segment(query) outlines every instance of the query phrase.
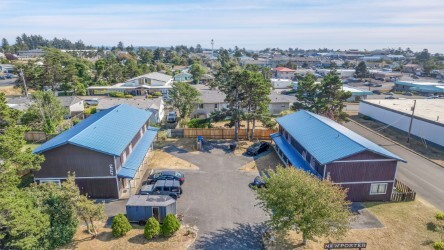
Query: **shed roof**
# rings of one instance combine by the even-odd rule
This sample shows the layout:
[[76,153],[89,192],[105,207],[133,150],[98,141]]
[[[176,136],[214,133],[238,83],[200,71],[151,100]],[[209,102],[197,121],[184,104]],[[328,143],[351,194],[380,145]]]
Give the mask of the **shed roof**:
[[164,195],[134,195],[129,198],[129,199],[126,205],[127,206],[167,206],[172,204],[176,202],[172,197]]
[[70,144],[111,155],[119,156],[128,145],[141,128],[148,120],[152,114],[152,112],[136,108],[125,104],[121,104],[95,114],[91,116],[59,135],[41,145],[32,152],[37,153],[41,153],[46,151],[66,144]]
[[64,107],[68,107],[72,105],[80,102],[83,101],[83,100],[76,96],[58,96],[57,98]]
[[125,104],[138,108],[146,110],[149,109],[154,109],[158,110],[160,107],[162,103],[162,98],[157,98],[149,99],[144,97],[124,98],[107,97],[100,99],[99,103],[96,108],[98,109],[96,110],[104,110],[117,105],[121,104]]
[[367,150],[383,156],[405,162],[403,159],[363,137],[339,124],[325,117],[303,110],[294,113],[275,120],[294,138],[312,155],[322,164],[326,164]]

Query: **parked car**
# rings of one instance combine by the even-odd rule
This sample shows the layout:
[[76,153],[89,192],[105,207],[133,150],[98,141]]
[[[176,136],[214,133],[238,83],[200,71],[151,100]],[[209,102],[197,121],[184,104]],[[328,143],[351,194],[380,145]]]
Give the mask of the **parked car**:
[[380,95],[381,93],[381,91],[379,90],[373,90],[372,93],[375,94]]
[[383,94],[387,95],[391,95],[389,96],[395,95],[391,92],[386,92]]
[[403,94],[403,95],[408,96],[412,96],[414,95],[410,92],[406,92],[404,93]]
[[139,193],[143,195],[166,195],[171,197],[175,199],[179,198],[180,196],[183,192],[179,181],[175,180],[160,180],[153,184],[146,184],[142,186],[140,191]]
[[415,75],[410,76],[414,79],[419,79],[419,77]]
[[390,96],[386,96],[385,99],[399,99],[391,95]]
[[177,119],[177,116],[175,112],[169,112],[167,116],[167,122],[170,123],[175,123]]
[[265,175],[268,179],[269,177],[269,176],[268,172],[260,172],[260,175],[255,177],[255,178],[252,183],[249,184],[249,187],[252,188],[259,188],[266,187],[266,183],[263,177]]
[[428,96],[427,99],[438,99],[439,97],[440,96],[430,95],[432,96]]
[[382,87],[382,84],[373,84],[373,87]]
[[261,141],[263,142],[259,142],[255,143],[249,147],[247,149],[246,154],[254,156],[259,154],[268,150],[270,146],[270,143]]
[[6,76],[4,75],[0,75],[0,80],[5,80],[6,78]]
[[11,79],[16,76],[14,76],[14,75],[10,73],[6,73],[5,76],[7,79]]
[[184,183],[185,179],[185,177],[183,173],[176,171],[169,170],[165,170],[163,171],[162,171],[154,173],[148,177],[148,182],[151,184],[156,182],[160,180],[175,180],[179,181],[181,185]]
[[367,86],[371,86],[374,84],[370,82],[366,82],[362,85]]
[[444,81],[443,80],[439,80],[438,83],[444,83]]

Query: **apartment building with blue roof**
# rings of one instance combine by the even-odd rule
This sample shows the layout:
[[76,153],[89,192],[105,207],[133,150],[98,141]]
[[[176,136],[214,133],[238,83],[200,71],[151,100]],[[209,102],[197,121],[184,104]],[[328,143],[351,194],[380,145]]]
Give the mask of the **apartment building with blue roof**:
[[91,116],[64,132],[36,148],[33,152],[44,156],[45,160],[41,165],[41,170],[34,172],[35,182],[54,182],[59,183],[67,179],[68,172],[75,173],[76,177],[76,183],[82,193],[92,198],[120,198],[124,193],[128,194],[140,184],[143,174],[142,170],[157,135],[157,128],[149,127],[149,120],[152,115],[150,111],[139,109],[125,104],[121,104],[102,111]]

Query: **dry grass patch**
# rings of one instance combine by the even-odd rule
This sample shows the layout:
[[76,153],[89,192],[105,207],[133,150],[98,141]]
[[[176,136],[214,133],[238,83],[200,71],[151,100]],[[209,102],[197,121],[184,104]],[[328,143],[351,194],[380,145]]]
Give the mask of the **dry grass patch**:
[[272,150],[264,154],[258,156],[260,157],[254,157],[253,161],[249,162],[240,168],[241,171],[255,171],[259,172],[264,171],[268,169],[275,169],[277,165],[281,164],[281,161],[273,150]]
[[99,235],[95,238],[91,237],[86,231],[86,226],[79,226],[72,243],[61,249],[83,249],[87,250],[94,249],[137,249],[157,249],[161,250],[178,249],[187,249],[194,241],[197,235],[196,230],[186,226],[182,226],[171,238],[165,238],[161,237],[150,240],[146,240],[143,235],[143,227],[135,225],[133,225],[133,229],[124,236],[120,238],[113,238],[111,228],[104,227],[102,222],[102,227],[99,228]]
[[[333,242],[367,242],[367,249],[431,249],[432,242],[439,239],[439,234],[433,230],[434,216],[438,209],[425,204],[420,201],[412,201],[414,202],[392,203],[384,203],[370,202],[364,203],[368,210],[374,214],[386,227],[379,229],[351,229],[343,239],[329,239]],[[284,242],[279,241],[280,245],[277,249],[280,247],[297,249],[323,249],[323,244],[328,242],[328,239],[321,239],[317,242],[310,241],[307,246],[301,246],[302,239],[300,234],[293,232],[288,234]]]
[[[225,126],[224,125],[230,122],[228,121],[221,121],[219,122],[215,122],[211,123],[212,127],[215,128],[228,128]],[[260,121],[256,121],[255,126],[256,129],[267,129],[267,128],[263,126],[263,125]],[[242,129],[246,129],[247,127],[247,122],[245,121],[241,121],[240,125]],[[251,128],[252,124],[250,121],[250,126]]]
[[155,150],[150,158],[148,165],[148,168],[153,169],[179,169],[196,170],[200,168],[196,166],[196,165],[167,153],[160,150]]
[[22,95],[22,93],[21,88],[18,88],[14,86],[3,86],[1,87],[0,88],[0,93],[4,93],[7,96],[18,96]]

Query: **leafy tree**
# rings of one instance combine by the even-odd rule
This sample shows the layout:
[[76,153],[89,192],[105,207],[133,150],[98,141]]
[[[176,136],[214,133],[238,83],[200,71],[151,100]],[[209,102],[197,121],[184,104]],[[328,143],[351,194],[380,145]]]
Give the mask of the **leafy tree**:
[[161,232],[163,236],[167,237],[173,235],[180,227],[180,223],[179,221],[174,214],[167,214],[165,218],[161,227]]
[[2,44],[1,46],[4,52],[10,51],[9,50],[10,46],[8,40],[6,38],[2,38]]
[[349,203],[346,199],[346,191],[339,186],[334,184],[328,180],[320,180],[316,177],[296,168],[290,167],[285,168],[278,166],[275,172],[270,171],[270,177],[264,179],[268,188],[256,189],[258,201],[261,206],[270,216],[269,224],[275,230],[280,233],[284,233],[290,230],[295,230],[302,233],[303,237],[303,243],[306,244],[307,240],[313,240],[317,237],[335,237],[344,235],[349,228],[349,219],[351,214],[348,208]]
[[[43,212],[49,216],[50,220],[50,227],[46,239],[48,242],[49,248],[54,249],[68,244],[72,239],[76,231],[78,223],[76,211],[76,202],[74,198],[76,193],[78,193],[77,187],[73,190],[68,187],[71,184],[64,182],[61,189],[58,185],[52,183],[48,183],[37,185],[33,185],[29,191],[36,201],[38,207],[42,208]],[[74,182],[74,179],[69,179],[73,182]]]
[[87,226],[88,233],[94,236],[97,236],[97,229],[94,223],[94,221],[102,220],[106,217],[104,211],[104,204],[95,204],[93,200],[88,200],[86,196],[81,195],[77,201],[77,213],[80,219],[81,218]]
[[21,112],[17,110],[10,108],[6,103],[6,98],[4,93],[0,93],[0,129],[3,129],[9,126],[15,126],[19,120],[21,115]]
[[172,106],[178,110],[181,118],[188,118],[191,113],[194,109],[196,104],[200,102],[199,95],[200,97],[200,92],[196,89],[188,84],[183,82],[175,82],[170,92],[170,96],[172,100]]
[[361,61],[357,66],[355,69],[355,73],[356,77],[360,78],[364,78],[368,77],[369,73],[369,72],[366,65],[364,61]]
[[147,240],[151,239],[159,235],[161,230],[159,222],[153,217],[152,217],[148,219],[146,224],[144,228],[144,235]]
[[194,83],[199,83],[199,82],[202,77],[206,72],[206,70],[201,64],[196,62],[196,63],[193,64],[190,69],[190,73],[193,77]]
[[112,227],[112,233],[114,237],[119,237],[123,236],[132,229],[132,227],[125,215],[121,214],[117,214],[113,219],[111,229]]
[[0,190],[0,224],[2,228],[0,231],[0,249],[46,249],[50,248],[46,239],[50,228],[50,220],[49,215],[45,214],[40,207],[37,207],[28,193],[21,190],[16,187]]
[[197,44],[195,50],[196,53],[203,53],[203,50],[201,45],[199,44]]
[[346,121],[348,116],[343,110],[345,106],[344,102],[351,97],[351,93],[342,90],[342,83],[339,77],[336,73],[336,71],[332,71],[326,75],[320,84],[316,84],[314,76],[308,73],[298,84],[298,88],[296,92],[296,96],[298,100],[293,107],[295,109],[304,109],[319,114],[323,115],[339,122],[342,121]]
[[119,41],[117,47],[117,49],[121,50],[119,51],[124,51],[124,45],[122,41]]
[[56,132],[56,129],[63,119],[64,115],[67,114],[67,110],[62,105],[55,95],[50,91],[37,91],[32,94],[33,103],[25,113],[22,118],[22,122],[27,125],[34,129],[38,130],[42,130],[48,133],[52,133]]

